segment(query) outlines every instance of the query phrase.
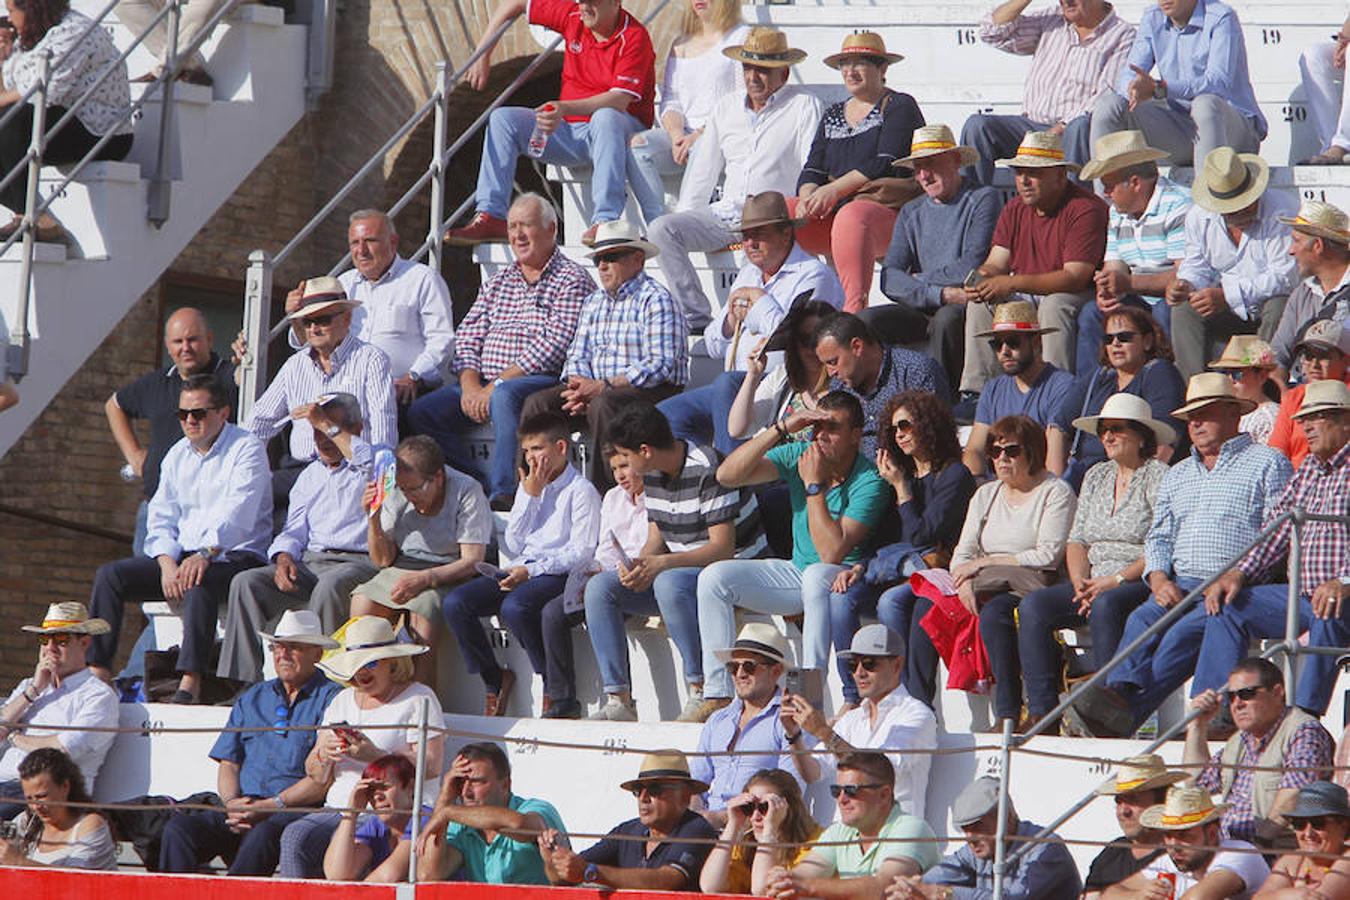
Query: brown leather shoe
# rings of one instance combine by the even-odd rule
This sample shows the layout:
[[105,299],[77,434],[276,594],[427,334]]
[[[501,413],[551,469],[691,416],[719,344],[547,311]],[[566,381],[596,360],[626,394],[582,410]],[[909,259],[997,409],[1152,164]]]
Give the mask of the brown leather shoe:
[[204,69],[192,67],[194,68],[185,68],[179,72],[177,79],[182,82],[199,86],[210,87],[214,86],[214,80]]
[[467,226],[447,230],[444,236],[444,243],[451,246],[471,246],[481,243],[505,243],[507,239],[507,221],[481,212],[476,214]]
[[512,669],[502,669],[502,674],[500,686],[497,692],[486,694],[483,715],[487,717],[497,717],[505,715],[506,707],[509,700],[510,693],[516,679]]

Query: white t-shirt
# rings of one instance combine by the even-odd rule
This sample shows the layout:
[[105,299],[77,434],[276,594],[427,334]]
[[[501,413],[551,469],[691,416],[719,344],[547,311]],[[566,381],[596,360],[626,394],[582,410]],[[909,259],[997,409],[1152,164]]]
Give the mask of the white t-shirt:
[[[401,751],[407,745],[415,745],[418,738],[417,725],[422,696],[430,699],[428,722],[435,728],[443,722],[443,710],[435,692],[421,683],[410,683],[395,697],[377,708],[363,709],[357,706],[355,689],[347,688],[334,697],[325,712],[321,725],[344,723],[361,732],[378,748],[391,752]],[[326,805],[335,808],[346,807],[367,763],[347,758],[337,762],[336,778],[326,797]],[[440,776],[426,780],[424,796],[438,796]],[[401,729],[392,728],[370,729],[367,725],[407,725]]]
[[[1227,869],[1240,877],[1245,885],[1245,890],[1232,896],[1232,900],[1248,900],[1261,886],[1269,876],[1270,870],[1263,857],[1259,853],[1245,852],[1227,852],[1220,848],[1204,873],[1180,873],[1170,856],[1165,852],[1153,860],[1144,870],[1145,877],[1153,878],[1162,873],[1176,875],[1174,897],[1180,897],[1209,872],[1220,869]],[[1253,844],[1243,841],[1229,839],[1220,841],[1219,847],[1250,851],[1256,849]]]

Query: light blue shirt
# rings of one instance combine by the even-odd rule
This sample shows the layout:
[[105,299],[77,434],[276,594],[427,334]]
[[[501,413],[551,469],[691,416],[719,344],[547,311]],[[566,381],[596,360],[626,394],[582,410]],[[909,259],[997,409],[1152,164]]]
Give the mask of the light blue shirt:
[[264,444],[243,429],[227,422],[209,450],[204,454],[197,452],[186,437],[171,447],[162,462],[159,486],[149,505],[144,554],[153,558],[164,554],[178,560],[184,552],[219,546],[224,553],[241,552],[263,559],[271,534],[272,496],[270,471]]
[[566,574],[593,559],[597,547],[601,500],[598,490],[568,464],[560,476],[545,486],[539,497],[529,496],[523,485],[518,486],[502,542],[514,565],[524,565],[530,576]]
[[1191,207],[1185,218],[1185,255],[1176,275],[1197,289],[1217,285],[1223,288],[1225,299],[1235,314],[1246,320],[1258,319],[1265,300],[1273,296],[1287,295],[1296,285],[1298,278],[1296,263],[1289,254],[1292,231],[1278,219],[1297,216],[1298,200],[1280,191],[1266,190],[1258,203],[1256,221],[1244,228],[1237,245],[1232,244],[1221,214],[1210,212],[1197,205]]
[[1145,542],[1145,576],[1156,570],[1180,578],[1207,579],[1226,567],[1260,532],[1264,518],[1277,501],[1293,472],[1289,460],[1280,452],[1254,442],[1245,432],[1225,442],[1212,471],[1204,466],[1196,449],[1167,471],[1154,506],[1154,518]]
[[301,472],[291,490],[286,522],[268,550],[268,558],[274,560],[278,554],[284,552],[299,560],[306,549],[317,551],[367,552],[367,515],[361,502],[364,489],[370,478],[368,472],[344,460],[335,467],[330,467],[320,459],[316,459]]
[[1115,88],[1123,97],[1135,75],[1131,65],[1150,72],[1156,66],[1159,77],[1166,82],[1168,96],[1166,102],[1173,109],[1189,112],[1192,100],[1201,94],[1214,94],[1230,103],[1239,113],[1255,121],[1258,136],[1264,140],[1269,127],[1258,105],[1250,79],[1245,42],[1238,17],[1231,7],[1217,0],[1199,0],[1187,24],[1179,30],[1159,7],[1151,4],[1142,14],[1126,66],[1121,67]]
[[744,710],[744,703],[739,697],[710,716],[701,732],[697,748],[700,753],[734,750],[747,755],[727,756],[690,756],[690,771],[693,778],[710,783],[710,788],[706,795],[708,810],[719,810],[726,807],[728,800],[740,794],[753,774],[762,769],[780,769],[790,774],[805,791],[805,784],[791,756],[791,748],[779,716],[782,694],[777,690],[770,703],[738,732],[739,723]]

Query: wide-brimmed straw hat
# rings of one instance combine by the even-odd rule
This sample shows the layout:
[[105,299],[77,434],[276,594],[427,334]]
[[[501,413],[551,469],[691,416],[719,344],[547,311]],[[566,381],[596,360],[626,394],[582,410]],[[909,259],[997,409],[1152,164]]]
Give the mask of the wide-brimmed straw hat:
[[1301,404],[1298,409],[1291,417],[1295,419],[1318,412],[1340,410],[1350,410],[1350,388],[1341,380],[1324,380],[1307,383]]
[[60,633],[98,635],[110,633],[110,624],[101,618],[91,618],[85,605],[77,602],[61,602],[49,605],[41,625],[36,626],[28,625],[21,626],[22,631],[39,634],[56,634]]
[[904,57],[900,54],[888,52],[883,39],[879,34],[869,31],[861,31],[845,36],[840,51],[824,58],[823,62],[829,67],[838,69],[844,61],[854,59],[881,60],[888,64],[901,61]]
[[600,223],[588,257],[594,259],[601,254],[624,248],[641,250],[648,260],[659,255],[659,249],[653,244],[644,239],[636,225],[624,220]]
[[382,618],[374,616],[359,616],[347,625],[340,649],[318,664],[337,681],[349,682],[362,667],[373,661],[419,655],[429,650],[428,646],[399,642],[390,622]]
[[1125,759],[1113,777],[1096,789],[1098,795],[1120,795],[1170,786],[1184,780],[1189,776],[1185,772],[1169,772],[1163,759],[1158,754],[1143,754]]
[[1277,369],[1278,363],[1273,350],[1269,344],[1255,335],[1234,335],[1229,341],[1219,359],[1210,362],[1207,368],[1220,369],[1261,368]]
[[1258,154],[1240,154],[1229,147],[1218,147],[1207,154],[1201,166],[1196,169],[1192,189],[1194,202],[1204,209],[1218,214],[1233,213],[1248,207],[1264,193],[1269,180],[1269,165]]
[[808,56],[804,50],[789,47],[786,36],[782,31],[766,26],[754,26],[747,34],[743,43],[724,48],[722,54],[741,63],[765,67],[787,67],[800,62]]
[[631,791],[643,784],[655,781],[666,782],[678,781],[688,783],[696,793],[706,792],[709,788],[709,784],[691,777],[687,758],[682,752],[675,750],[666,750],[651,753],[644,756],[639,772],[636,778],[624,782],[619,786],[624,790]]
[[714,656],[721,662],[726,663],[738,652],[752,652],[778,663],[785,663],[787,656],[787,641],[783,634],[771,623],[753,622],[745,625],[741,630],[732,647],[714,650]]
[[1209,793],[1198,787],[1176,785],[1169,788],[1164,803],[1150,807],[1140,814],[1140,824],[1146,828],[1165,831],[1183,831],[1219,819],[1227,808],[1226,804],[1215,805]]
[[1166,423],[1152,417],[1152,411],[1147,401],[1136,395],[1122,392],[1114,394],[1107,398],[1098,414],[1075,418],[1071,424],[1076,428],[1096,436],[1102,420],[1121,420],[1137,422],[1150,429],[1160,445],[1171,445],[1176,439],[1176,434],[1173,428]]
[[1000,167],[1017,168],[1032,168],[1065,167],[1077,170],[1080,166],[1065,159],[1061,135],[1046,131],[1028,131],[1023,137],[1014,157],[1008,159],[996,160],[995,165]]
[[991,330],[977,333],[976,337],[984,338],[1010,334],[1037,335],[1057,332],[1059,328],[1053,327],[1043,328],[1039,326],[1037,310],[1033,302],[1025,300],[1017,300],[998,304],[994,310]]
[[750,196],[745,200],[742,210],[740,229],[743,232],[754,228],[768,225],[787,224],[795,227],[799,222],[791,218],[784,195],[776,191],[765,191]]
[[1279,217],[1280,222],[1290,226],[1296,231],[1342,244],[1350,244],[1350,216],[1331,204],[1315,200],[1304,200],[1295,217]]
[[1193,375],[1188,382],[1185,405],[1170,414],[1176,418],[1188,419],[1191,414],[1213,403],[1224,402],[1236,404],[1243,415],[1256,409],[1257,404],[1253,401],[1237,396],[1232,379],[1223,373],[1213,372],[1206,372]]
[[1313,346],[1329,349],[1339,350],[1345,354],[1350,354],[1350,329],[1343,324],[1332,319],[1319,319],[1310,324],[1295,344],[1294,353],[1298,354],[1306,346]]
[[350,309],[362,305],[360,301],[349,298],[338,279],[330,276],[323,276],[309,279],[304,282],[301,306],[286,317],[290,320],[296,320],[317,314],[327,309]]
[[271,634],[260,630],[256,632],[263,641],[269,641],[306,644],[333,650],[339,646],[338,642],[325,635],[317,614],[310,610],[301,609],[285,611]]
[[950,128],[946,124],[924,125],[915,130],[912,136],[909,155],[892,163],[892,167],[908,166],[918,159],[929,157],[952,151],[958,152],[961,166],[973,166],[979,162],[979,153],[974,147],[958,144]]
[[1079,177],[1085,181],[1093,180],[1115,171],[1144,163],[1165,159],[1170,155],[1165,151],[1148,146],[1142,130],[1127,130],[1107,134],[1096,140],[1094,157],[1082,166]]

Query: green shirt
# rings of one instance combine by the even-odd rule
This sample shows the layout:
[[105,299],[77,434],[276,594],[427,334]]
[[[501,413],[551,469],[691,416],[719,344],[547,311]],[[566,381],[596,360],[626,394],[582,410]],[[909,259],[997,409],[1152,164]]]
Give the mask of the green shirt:
[[[832,846],[818,846],[812,849],[807,857],[829,868],[836,877],[843,879],[875,875],[887,859],[908,859],[924,871],[936,865],[940,859],[934,833],[923,819],[903,813],[899,804],[893,804],[889,815],[878,836],[865,853],[862,849],[859,830],[839,822],[832,823],[821,835],[819,841],[823,844],[831,842],[849,842]],[[903,839],[908,838],[925,838],[929,840],[889,844],[885,839]]]
[[[477,883],[549,885],[536,842],[531,838],[525,841],[518,841],[499,832],[490,845],[486,843],[482,831],[452,821],[446,829],[446,841],[461,854],[463,861],[459,871],[464,880]],[[565,833],[565,827],[556,809],[547,801],[521,798],[512,794],[508,801],[508,808],[523,814],[535,813],[545,820],[548,827]]]
[[[837,521],[845,516],[866,525],[873,534],[887,509],[895,501],[890,486],[881,478],[873,463],[859,454],[846,480],[825,492],[826,504],[832,518]],[[810,534],[805,487],[797,471],[797,461],[811,443],[800,442],[781,445],[770,450],[765,457],[773,463],[789,489],[792,513],[793,564],[800,570],[821,561]],[[867,539],[859,542],[842,562],[847,565],[862,561],[868,554],[873,539],[870,534]]]

